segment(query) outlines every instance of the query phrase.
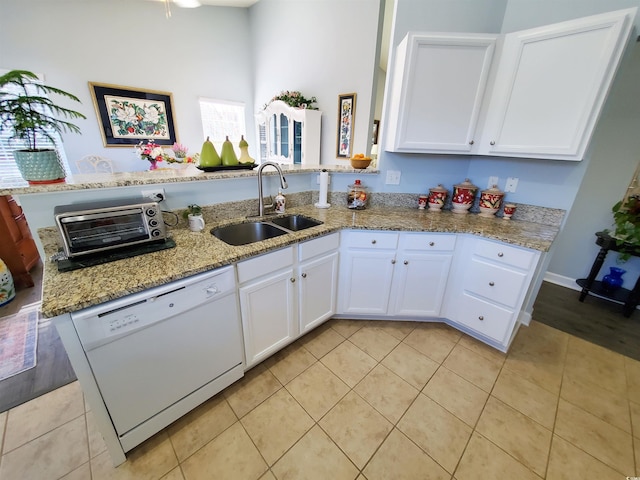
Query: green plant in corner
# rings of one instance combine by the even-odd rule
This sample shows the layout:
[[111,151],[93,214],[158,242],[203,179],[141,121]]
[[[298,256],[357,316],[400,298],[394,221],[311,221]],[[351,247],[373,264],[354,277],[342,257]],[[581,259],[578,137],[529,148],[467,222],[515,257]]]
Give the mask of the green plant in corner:
[[[621,201],[615,204],[612,208],[615,229],[611,235],[614,239],[619,247],[628,244],[635,246],[640,246],[640,198],[635,195],[631,195],[626,201]],[[618,257],[620,261],[626,261],[632,256],[628,253],[620,252]],[[607,233],[611,233],[606,230]]]
[[202,207],[196,204],[192,204],[187,206],[187,208],[183,213],[183,218],[187,220],[189,215],[202,215]]
[[[60,134],[65,132],[80,133],[80,128],[69,120],[87,118],[81,113],[55,104],[47,95],[56,94],[76,102],[81,102],[76,96],[60,89],[42,84],[35,73],[23,70],[13,70],[0,77],[0,131],[8,131],[10,140],[19,140],[26,148],[14,152],[14,157],[22,175],[26,180],[39,182],[60,180],[60,174],[64,179],[64,172],[56,151],[50,148],[38,148],[38,143],[45,139],[54,144],[53,132]],[[38,162],[47,162],[45,166]],[[51,161],[58,165],[50,165]]]

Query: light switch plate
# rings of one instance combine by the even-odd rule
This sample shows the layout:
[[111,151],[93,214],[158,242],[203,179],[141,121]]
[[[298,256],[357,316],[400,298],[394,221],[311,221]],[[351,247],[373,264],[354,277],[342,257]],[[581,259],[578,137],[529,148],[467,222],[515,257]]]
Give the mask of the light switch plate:
[[491,188],[495,185],[498,185],[499,179],[499,177],[495,176],[491,176],[488,180],[487,188]]
[[401,172],[397,171],[389,170],[387,173],[386,180],[386,184],[397,185],[401,184],[400,183]]
[[518,183],[518,178],[516,177],[508,177],[506,183],[504,191],[507,192],[516,192],[517,187]]

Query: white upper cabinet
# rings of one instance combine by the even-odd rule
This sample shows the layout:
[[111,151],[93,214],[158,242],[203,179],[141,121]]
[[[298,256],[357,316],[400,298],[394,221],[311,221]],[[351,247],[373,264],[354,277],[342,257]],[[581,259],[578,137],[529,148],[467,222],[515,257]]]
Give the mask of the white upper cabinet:
[[477,153],[488,155],[571,160],[581,160],[588,145],[629,36],[636,8],[573,20],[540,28],[516,32],[506,35],[489,103],[481,141]]
[[470,152],[474,144],[476,128],[496,43],[496,35],[472,34],[429,34],[409,32],[397,49],[389,117],[389,133],[385,150],[397,152],[434,152],[447,153]]
[[259,155],[260,163],[268,160],[286,164],[320,164],[321,119],[322,113],[317,110],[294,108],[281,101],[277,100],[272,102],[261,112],[256,115],[259,144]]
[[632,8],[502,35],[421,34],[410,32],[397,49],[388,120],[387,151],[422,153],[465,153],[479,155],[576,160],[583,158],[629,37],[637,9]]

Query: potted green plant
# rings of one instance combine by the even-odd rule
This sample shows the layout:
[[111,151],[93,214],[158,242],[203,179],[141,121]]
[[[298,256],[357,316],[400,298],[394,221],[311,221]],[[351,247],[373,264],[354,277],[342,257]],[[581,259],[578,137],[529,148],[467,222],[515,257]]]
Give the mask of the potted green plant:
[[13,70],[0,77],[0,130],[10,131],[10,141],[19,141],[26,147],[12,152],[21,175],[31,184],[48,183],[63,181],[66,175],[57,151],[50,148],[40,148],[39,144],[44,138],[54,144],[53,132],[60,134],[64,132],[80,133],[80,127],[64,119],[86,119],[85,114],[57,105],[47,95],[56,94],[80,103],[76,96],[60,89],[39,83],[37,75],[26,70]]
[[[612,209],[614,220],[614,231],[610,233],[619,247],[628,244],[635,246],[640,246],[640,198],[636,195],[631,195],[625,201],[623,200],[615,204]],[[631,254],[621,251],[618,257],[620,261],[625,261],[630,258]]]
[[187,209],[183,213],[183,218],[188,220],[188,225],[190,230],[195,232],[199,232],[203,230],[205,226],[205,223],[202,214],[202,207],[196,204],[191,204],[187,206]]

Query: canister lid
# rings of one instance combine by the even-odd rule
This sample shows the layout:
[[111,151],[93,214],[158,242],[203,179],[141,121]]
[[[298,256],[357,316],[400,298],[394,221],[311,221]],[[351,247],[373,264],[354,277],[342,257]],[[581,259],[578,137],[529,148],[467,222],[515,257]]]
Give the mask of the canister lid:
[[442,186],[444,185],[440,184],[436,185],[438,186],[429,189],[431,193],[432,192],[447,192],[447,189]]
[[475,191],[478,190],[478,187],[471,183],[470,179],[466,178],[464,182],[461,183],[453,186],[456,188],[461,189],[459,188],[473,190]]
[[497,185],[494,185],[490,188],[482,191],[483,194],[498,195],[504,195],[504,192],[498,189]]

